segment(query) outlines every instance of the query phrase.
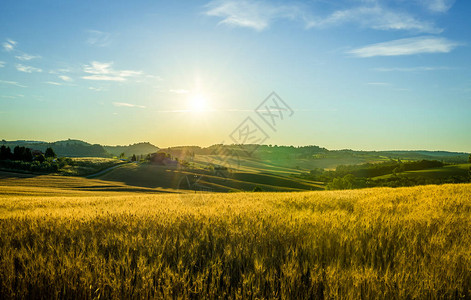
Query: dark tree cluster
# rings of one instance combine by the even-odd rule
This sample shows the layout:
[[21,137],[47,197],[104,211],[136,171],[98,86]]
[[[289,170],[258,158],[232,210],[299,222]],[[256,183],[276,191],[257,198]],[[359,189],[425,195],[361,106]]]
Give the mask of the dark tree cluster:
[[7,169],[30,171],[39,172],[56,172],[59,168],[59,163],[53,159],[57,156],[52,148],[47,148],[45,154],[38,151],[32,151],[29,147],[17,146],[11,151],[10,147],[6,147],[4,144],[0,148],[0,167]]
[[7,146],[3,145],[0,148],[0,160],[4,160],[11,159],[13,158],[12,153],[10,147],[5,147]]
[[30,162],[34,160],[38,160],[38,161],[42,162],[46,160],[46,158],[53,158],[57,157],[55,153],[52,148],[47,148],[44,156],[42,153],[34,155],[31,149],[26,147],[21,146],[17,146],[11,151],[10,147],[6,147],[4,144],[0,148],[0,160],[8,160],[19,161]]
[[5,147],[3,144],[0,149],[0,159],[3,160],[8,160],[23,161],[30,162],[32,161],[34,157],[33,156],[30,148],[23,147],[17,146],[13,149],[13,153],[10,148],[11,147]]

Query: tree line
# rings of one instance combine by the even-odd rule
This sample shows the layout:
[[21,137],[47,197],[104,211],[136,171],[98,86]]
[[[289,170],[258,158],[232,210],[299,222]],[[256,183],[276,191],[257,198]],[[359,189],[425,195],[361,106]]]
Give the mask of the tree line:
[[[319,168],[313,169],[307,174],[300,175],[303,178],[316,181],[322,181],[326,183],[326,188],[334,190],[339,189],[348,189],[372,187],[396,187],[411,186],[429,184],[458,183],[462,183],[471,181],[471,166],[467,176],[462,176],[458,175],[445,178],[431,178],[423,176],[408,177],[400,174],[406,171],[423,170],[442,167],[445,165],[443,162],[434,160],[425,160],[405,162],[398,160],[396,161],[390,161],[379,163],[369,163],[357,165],[338,165],[335,171],[329,171]],[[376,179],[372,178],[389,174],[393,175],[386,178]],[[469,155],[468,163],[471,163],[471,155]]]
[[65,163],[61,160],[54,160],[57,156],[52,148],[47,148],[44,154],[39,151],[35,151],[30,148],[21,146],[16,146],[11,152],[11,148],[4,145],[0,146],[0,166],[1,168],[26,171],[41,172],[53,172],[57,171]]
[[6,147],[4,144],[0,148],[0,160],[8,160],[21,161],[30,162],[34,160],[38,160],[41,162],[45,161],[48,158],[56,158],[57,156],[52,148],[47,148],[44,154],[40,153],[34,155],[32,150],[29,148],[21,146],[17,146],[11,151],[10,147]]

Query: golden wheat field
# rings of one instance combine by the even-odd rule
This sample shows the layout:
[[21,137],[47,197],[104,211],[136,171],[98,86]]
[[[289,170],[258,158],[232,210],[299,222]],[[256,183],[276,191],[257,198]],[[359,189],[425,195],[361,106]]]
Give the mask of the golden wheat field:
[[347,191],[332,191],[285,193],[173,194],[149,193],[145,191],[95,191],[69,190],[65,187],[35,187],[9,184],[0,186],[0,298],[79,298],[83,299],[118,298],[266,299],[270,298],[293,299],[385,299],[469,299],[471,295],[471,184],[449,185],[391,189],[381,188]]

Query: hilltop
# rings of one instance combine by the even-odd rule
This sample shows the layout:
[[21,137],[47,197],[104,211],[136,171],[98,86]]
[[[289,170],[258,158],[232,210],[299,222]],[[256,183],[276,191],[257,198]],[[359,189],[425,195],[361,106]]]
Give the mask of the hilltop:
[[53,142],[35,141],[27,141],[23,140],[9,141],[2,140],[0,144],[9,147],[13,150],[14,147],[19,146],[25,147],[44,152],[49,147],[53,148],[55,152],[58,156],[75,157],[101,157],[105,158],[109,157],[118,156],[123,153],[125,156],[138,155],[148,155],[146,154],[157,152],[159,148],[147,142],[132,144],[125,146],[109,146],[97,144],[92,144],[84,141],[71,139]]
[[180,159],[187,159],[199,155],[228,156],[267,161],[275,161],[282,164],[286,161],[295,160],[304,160],[311,161],[308,165],[314,162],[315,167],[332,168],[342,164],[357,164],[371,162],[379,162],[391,159],[412,160],[438,160],[447,163],[467,163],[469,153],[461,152],[416,150],[403,150],[369,151],[345,149],[339,150],[330,150],[316,145],[300,146],[258,145],[251,144],[237,145],[225,145],[217,144],[207,147],[194,146],[190,145],[164,148],[160,148],[148,142],[142,142],[126,145],[110,145],[92,144],[85,141],[73,139],[69,139],[53,142],[35,141],[31,140],[1,141],[0,146],[4,145],[13,149],[16,145],[43,151],[49,147],[53,148],[58,156],[79,157],[108,157],[119,156],[124,153],[125,158],[134,155],[144,155],[161,151],[168,153]]

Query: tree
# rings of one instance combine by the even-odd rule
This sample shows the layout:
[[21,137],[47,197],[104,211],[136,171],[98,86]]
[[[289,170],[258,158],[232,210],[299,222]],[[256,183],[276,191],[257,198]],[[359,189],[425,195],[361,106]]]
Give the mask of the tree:
[[468,160],[469,163],[471,163],[471,155],[470,153]]
[[41,163],[43,163],[46,159],[44,155],[42,154],[39,155],[35,158]]
[[131,161],[135,162],[136,161],[137,161],[136,155],[134,153],[131,159]]
[[7,146],[2,145],[0,149],[0,160],[6,160],[11,158],[11,156],[12,156],[10,147],[5,147]]
[[16,146],[14,149],[13,154],[13,160],[17,160],[20,161],[24,159],[25,153],[25,147]]
[[47,148],[45,152],[45,157],[47,158],[51,158],[49,157],[53,158],[57,157],[57,156],[53,150],[53,149],[49,147],[50,148]]
[[23,160],[27,162],[31,162],[33,160],[33,156],[30,148],[25,148],[25,150]]

